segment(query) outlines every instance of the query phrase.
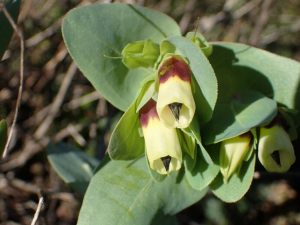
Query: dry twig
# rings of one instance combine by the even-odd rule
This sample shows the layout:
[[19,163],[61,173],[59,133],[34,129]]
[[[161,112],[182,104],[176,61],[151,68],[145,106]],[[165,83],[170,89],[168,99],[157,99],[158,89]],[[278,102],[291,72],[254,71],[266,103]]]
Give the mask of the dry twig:
[[56,96],[51,106],[51,107],[50,111],[48,115],[36,131],[33,136],[38,140],[39,139],[45,134],[53,121],[56,115],[59,110],[62,103],[65,95],[70,84],[77,70],[77,66],[76,66],[75,62],[72,62],[66,74],[57,95]]
[[44,202],[44,198],[42,197],[40,197],[37,209],[34,215],[34,217],[32,221],[31,225],[35,225],[39,216],[42,206]]

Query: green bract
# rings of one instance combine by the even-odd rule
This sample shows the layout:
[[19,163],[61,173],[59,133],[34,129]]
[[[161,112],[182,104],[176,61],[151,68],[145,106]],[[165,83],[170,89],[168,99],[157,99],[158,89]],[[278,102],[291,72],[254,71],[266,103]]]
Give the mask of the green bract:
[[159,45],[154,42],[151,40],[146,40],[144,41],[140,41],[126,45],[126,46],[122,51],[123,58],[122,59],[123,63],[130,69],[135,69],[139,67],[143,67],[147,68],[149,67],[153,67],[156,61],[160,54],[159,51]]

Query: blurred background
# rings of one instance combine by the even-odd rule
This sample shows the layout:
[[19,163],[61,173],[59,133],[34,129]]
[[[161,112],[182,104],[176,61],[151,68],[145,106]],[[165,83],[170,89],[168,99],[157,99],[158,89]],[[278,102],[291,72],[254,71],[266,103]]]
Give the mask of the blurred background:
[[[123,113],[107,102],[91,85],[74,64],[66,49],[61,32],[61,23],[66,13],[73,8],[88,4],[120,2],[144,6],[167,14],[176,20],[179,24],[183,35],[195,29],[198,17],[200,17],[198,32],[202,33],[209,41],[239,42],[262,48],[274,53],[300,61],[300,0],[294,0],[176,0],[130,0],[126,1],[60,0],[24,0],[21,5],[18,23],[25,37],[25,58],[24,89],[20,111],[8,158],[0,162],[0,223],[4,225],[30,224],[36,209],[40,195],[44,196],[45,202],[37,224],[47,224],[70,225],[76,223],[83,197],[64,184],[49,164],[46,156],[45,147],[49,141],[56,142],[63,141],[85,151],[99,159],[103,159],[112,130]],[[176,216],[180,225],[190,225],[205,224],[209,225],[250,224],[270,224],[275,225],[300,224],[300,164],[299,159],[292,167],[288,173],[282,174],[267,173],[257,161],[255,178],[249,191],[240,202],[232,204],[224,203],[209,193],[201,201],[181,212]],[[12,122],[18,93],[20,49],[18,36],[14,35],[0,64],[0,119],[5,118],[10,126]],[[294,142],[296,157],[300,158],[299,148],[300,142]]]

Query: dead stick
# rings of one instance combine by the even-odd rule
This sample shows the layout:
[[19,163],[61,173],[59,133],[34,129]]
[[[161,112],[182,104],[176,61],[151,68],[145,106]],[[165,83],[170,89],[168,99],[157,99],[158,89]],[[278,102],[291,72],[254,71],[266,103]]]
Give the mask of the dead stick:
[[3,0],[0,0],[0,7],[3,11],[6,17],[10,23],[14,30],[16,32],[20,39],[21,52],[20,61],[20,83],[19,88],[18,95],[13,123],[12,123],[8,138],[4,149],[2,157],[4,158],[7,156],[8,152],[8,148],[10,144],[12,136],[16,122],[20,106],[22,96],[23,88],[24,67],[24,40],[22,32],[19,30],[15,22],[5,7]]
[[44,198],[42,197],[40,197],[37,209],[34,215],[34,217],[31,223],[31,225],[35,225],[39,216],[42,206],[44,202]]

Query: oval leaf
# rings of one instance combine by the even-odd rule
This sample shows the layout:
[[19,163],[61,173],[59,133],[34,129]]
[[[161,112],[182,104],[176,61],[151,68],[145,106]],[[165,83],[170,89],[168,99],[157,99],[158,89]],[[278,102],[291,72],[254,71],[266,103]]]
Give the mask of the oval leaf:
[[114,59],[103,56],[120,57],[122,50],[127,44],[147,39],[150,39],[159,44],[165,38],[172,35],[180,35],[180,29],[174,20],[164,14],[148,9],[132,5],[122,4],[100,4],[77,8],[70,11],[64,19],[62,29],[64,40],[69,51],[72,57],[80,69],[98,91],[110,102],[118,108],[124,111],[129,107],[136,97],[136,93],[141,82],[147,75],[151,73],[151,69],[141,68],[130,70],[122,63],[122,58]]
[[[235,93],[245,89],[251,89],[256,90],[268,97],[273,99],[287,108],[300,110],[300,63],[290,59],[273,54],[264,50],[258,49],[247,45],[234,43],[209,43],[213,45],[213,54],[208,58],[215,71],[218,80],[219,88],[219,97],[218,101],[223,102]],[[300,116],[294,116],[296,125],[300,124]]]
[[206,193],[207,189],[200,191],[193,190],[189,185],[183,175],[185,174],[173,172],[161,182],[156,182],[150,177],[144,156],[135,161],[110,161],[107,156],[101,163],[93,177],[87,190],[79,216],[78,225],[105,224],[162,224],[171,215],[173,215],[201,199]]
[[64,143],[52,144],[51,142],[47,147],[47,156],[50,163],[55,170],[64,181],[78,192],[83,195],[84,194],[93,175],[93,171],[99,164],[99,160],[86,154],[85,152],[78,150]]
[[277,113],[277,105],[275,101],[271,99],[266,97],[257,91],[251,90],[246,90],[238,93],[232,94],[230,102],[218,102],[215,108],[212,119],[201,127],[200,129],[206,131],[202,133],[202,137],[206,144],[216,143],[229,138],[237,136],[250,130],[253,128],[271,120]]

